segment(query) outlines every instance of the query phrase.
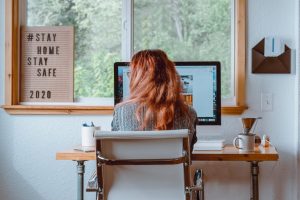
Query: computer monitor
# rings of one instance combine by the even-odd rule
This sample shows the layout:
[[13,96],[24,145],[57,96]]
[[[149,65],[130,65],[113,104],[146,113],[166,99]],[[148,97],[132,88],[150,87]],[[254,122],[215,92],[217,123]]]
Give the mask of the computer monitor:
[[[220,72],[220,62],[174,62],[177,70],[181,78],[183,89],[183,95],[186,103],[192,106],[196,110],[198,119],[198,125],[221,125],[221,89],[220,85],[221,81]],[[126,99],[129,95],[129,68],[130,62],[116,62],[114,65],[114,96],[115,104],[119,103]]]

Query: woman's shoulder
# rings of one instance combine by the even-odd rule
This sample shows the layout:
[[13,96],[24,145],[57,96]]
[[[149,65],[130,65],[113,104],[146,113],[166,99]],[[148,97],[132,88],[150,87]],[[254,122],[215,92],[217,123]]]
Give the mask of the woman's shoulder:
[[135,110],[137,106],[137,104],[132,102],[122,102],[116,105],[115,106],[114,110],[116,111],[114,112],[128,111],[126,110],[130,111]]

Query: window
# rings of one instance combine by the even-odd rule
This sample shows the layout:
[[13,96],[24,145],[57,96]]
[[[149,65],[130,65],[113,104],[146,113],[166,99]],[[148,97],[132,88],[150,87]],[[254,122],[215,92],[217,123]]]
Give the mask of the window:
[[113,97],[113,67],[114,62],[120,61],[121,57],[122,11],[122,2],[119,0],[88,0],[84,1],[80,0],[71,0],[67,1],[55,0],[50,1],[46,0],[27,0],[27,10],[26,14],[27,20],[26,25],[31,26],[57,26],[61,25],[70,26],[74,26],[75,30],[75,38],[74,87],[74,94],[75,98],[90,97]]
[[235,38],[230,36],[234,33],[234,22],[231,20],[232,10],[234,10],[234,1],[230,0],[167,0],[163,1],[159,0],[140,0],[134,2],[134,52],[146,48],[159,48],[166,51],[172,60],[181,61],[221,61],[222,76],[222,98],[233,97],[233,90],[234,80],[232,76],[232,70],[234,70],[234,63],[231,63],[233,54],[233,46],[231,40]]
[[84,106],[75,104],[63,106],[34,105],[30,106],[20,105],[19,98],[19,32],[20,24],[31,26],[62,25],[73,25],[75,29],[75,75],[74,96],[79,99],[88,97],[101,98],[113,98],[113,63],[121,60],[125,61],[129,60],[133,52],[147,48],[160,48],[166,51],[171,58],[178,61],[191,60],[220,60],[222,68],[222,98],[223,102],[222,113],[236,114],[240,113],[245,109],[244,96],[245,66],[245,8],[246,0],[201,0],[197,1],[189,0],[113,0],[109,1],[103,0],[70,0],[66,1],[56,0],[51,1],[43,0],[29,0],[25,1],[15,0],[10,1],[6,0],[6,43],[11,45],[6,46],[6,103],[4,107],[9,113],[20,114],[28,113],[37,114],[67,114],[71,113],[80,114],[112,113],[113,106],[98,106],[94,105]]

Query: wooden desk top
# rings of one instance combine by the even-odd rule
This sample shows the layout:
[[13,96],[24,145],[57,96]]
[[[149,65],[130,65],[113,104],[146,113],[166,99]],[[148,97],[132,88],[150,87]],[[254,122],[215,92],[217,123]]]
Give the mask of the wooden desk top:
[[[279,159],[278,153],[275,147],[271,146],[267,148],[261,147],[256,147],[255,152],[249,152],[245,153],[239,152],[236,148],[231,145],[226,145],[223,150],[219,151],[198,151],[194,150],[192,156],[192,161],[275,161]],[[72,160],[76,161],[85,160],[95,160],[96,157],[95,152],[84,152],[76,150],[69,150],[56,153],[56,160]]]
[[271,146],[266,148],[262,147],[263,146],[255,147],[255,152],[241,152],[232,145],[226,145],[223,150],[219,151],[193,151],[192,158],[193,161],[275,161],[279,159],[279,156],[277,151],[275,147]]
[[72,160],[76,161],[85,160],[96,160],[96,156],[95,152],[84,152],[77,150],[66,150],[68,151],[64,151],[58,152],[56,154],[56,160]]

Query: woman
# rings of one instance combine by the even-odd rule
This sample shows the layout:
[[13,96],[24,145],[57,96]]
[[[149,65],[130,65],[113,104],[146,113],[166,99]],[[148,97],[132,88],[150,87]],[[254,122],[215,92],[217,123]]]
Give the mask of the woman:
[[112,124],[112,131],[119,131],[152,130],[161,130],[184,129],[186,128],[190,130],[191,148],[197,140],[196,135],[196,131],[197,115],[193,108],[190,107],[185,103],[181,94],[182,90],[181,80],[176,70],[173,62],[169,60],[165,52],[158,50],[144,50],[136,53],[132,58],[130,65],[130,94],[129,99],[117,105],[116,104]]

